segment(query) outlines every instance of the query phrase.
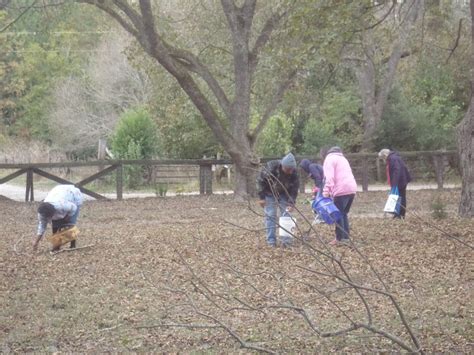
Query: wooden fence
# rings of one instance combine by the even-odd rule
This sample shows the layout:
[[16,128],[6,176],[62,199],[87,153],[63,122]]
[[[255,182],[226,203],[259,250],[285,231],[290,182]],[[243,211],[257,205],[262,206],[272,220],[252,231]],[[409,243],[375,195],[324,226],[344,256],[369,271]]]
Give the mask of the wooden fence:
[[[135,165],[150,167],[156,166],[187,165],[198,167],[199,194],[213,194],[213,166],[232,165],[232,161],[224,159],[201,159],[199,160],[108,160],[81,162],[46,163],[24,164],[0,164],[0,169],[15,169],[16,171],[0,179],[0,185],[26,173],[25,201],[34,201],[34,190],[33,175],[36,174],[62,184],[72,184],[76,186],[85,194],[98,199],[106,199],[106,197],[85,187],[88,184],[111,173],[116,172],[116,198],[120,201],[123,197],[124,175],[124,166]],[[457,166],[457,154],[453,151],[425,151],[421,152],[405,152],[401,154],[408,163],[415,179],[426,178],[435,178],[438,188],[443,188],[444,179],[446,171]],[[367,191],[370,183],[385,180],[385,167],[382,161],[378,159],[376,153],[355,153],[346,155],[351,164],[357,181],[363,186],[363,191]],[[44,169],[67,168],[96,167],[99,171],[78,182],[72,182],[44,170]],[[301,182],[301,190],[304,191],[307,179],[306,173],[300,174]],[[312,157],[304,156],[298,156],[297,161],[306,158],[311,160]],[[421,170],[414,167],[423,162]],[[166,176],[160,176],[160,181],[166,181]],[[263,163],[273,158],[263,158]],[[418,170],[424,173],[419,175]],[[177,177],[172,175],[169,179]]]

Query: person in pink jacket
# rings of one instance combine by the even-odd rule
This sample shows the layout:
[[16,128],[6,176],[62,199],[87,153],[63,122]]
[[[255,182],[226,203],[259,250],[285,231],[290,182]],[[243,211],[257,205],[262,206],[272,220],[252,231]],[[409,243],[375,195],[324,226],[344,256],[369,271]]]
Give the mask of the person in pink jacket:
[[355,196],[357,185],[348,161],[344,156],[341,148],[336,146],[326,151],[324,148],[321,152],[321,156],[324,160],[323,167],[325,179],[325,183],[323,189],[323,196],[332,198],[334,203],[341,213],[341,219],[336,222],[336,238],[329,244],[336,245],[339,243],[346,243],[349,241],[350,233],[348,214]]

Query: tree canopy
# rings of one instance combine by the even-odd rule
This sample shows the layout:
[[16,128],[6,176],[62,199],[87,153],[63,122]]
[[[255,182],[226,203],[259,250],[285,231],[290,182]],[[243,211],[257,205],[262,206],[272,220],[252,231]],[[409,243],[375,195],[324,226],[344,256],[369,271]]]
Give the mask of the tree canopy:
[[0,134],[45,142],[67,153],[93,152],[99,138],[111,138],[122,114],[133,107],[145,107],[157,125],[161,157],[194,158],[225,152],[239,165],[242,175],[250,175],[242,184],[244,190],[253,183],[249,170],[255,169],[259,155],[278,156],[290,150],[298,154],[316,154],[322,145],[339,144],[347,151],[356,152],[367,147],[368,134],[372,151],[387,146],[402,150],[451,149],[455,147],[455,128],[466,110],[469,99],[469,82],[464,69],[469,63],[469,9],[462,2],[382,1],[280,1],[182,0],[171,3],[167,1],[84,0],[67,2],[20,0],[2,2],[0,10],[0,69],[2,84],[0,88]]

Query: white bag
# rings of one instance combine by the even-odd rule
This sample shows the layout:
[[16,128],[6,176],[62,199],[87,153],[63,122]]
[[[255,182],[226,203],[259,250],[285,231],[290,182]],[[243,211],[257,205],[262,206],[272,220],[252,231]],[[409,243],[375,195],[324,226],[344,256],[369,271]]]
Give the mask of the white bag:
[[400,204],[399,203],[400,197],[398,192],[398,188],[393,188],[390,193],[388,197],[384,208],[384,212],[391,213],[395,213],[395,214],[399,213],[400,208]]
[[296,219],[288,214],[284,215],[279,218],[279,234],[281,242],[285,244],[290,244],[293,240],[294,235],[297,231],[296,226]]

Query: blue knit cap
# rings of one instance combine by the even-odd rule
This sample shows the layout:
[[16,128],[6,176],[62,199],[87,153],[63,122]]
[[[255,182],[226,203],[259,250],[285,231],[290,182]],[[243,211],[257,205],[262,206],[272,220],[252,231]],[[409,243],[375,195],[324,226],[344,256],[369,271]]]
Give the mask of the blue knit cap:
[[297,166],[295,157],[294,156],[292,153],[288,153],[285,157],[282,158],[281,163],[282,166],[291,168],[296,169]]

